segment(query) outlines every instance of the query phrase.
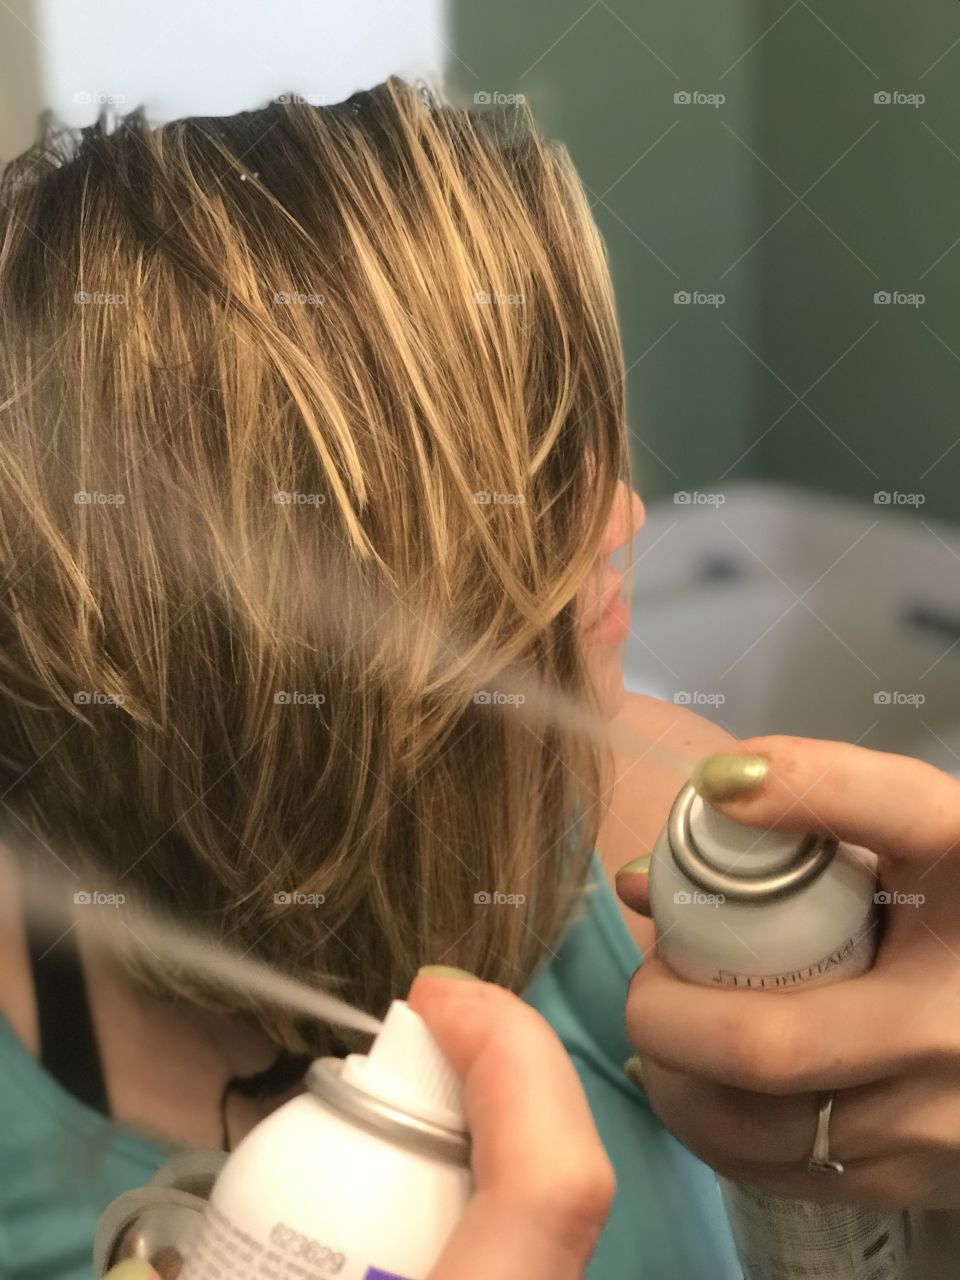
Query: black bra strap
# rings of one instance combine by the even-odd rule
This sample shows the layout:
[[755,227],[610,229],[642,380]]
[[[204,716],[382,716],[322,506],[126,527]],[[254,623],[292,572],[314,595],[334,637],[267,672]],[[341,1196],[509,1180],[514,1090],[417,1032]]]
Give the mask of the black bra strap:
[[27,944],[33,979],[39,1031],[40,1061],[47,1071],[68,1091],[88,1106],[109,1117],[110,1111],[97,1040],[82,967],[72,929],[57,940],[47,932],[38,930],[26,919]]

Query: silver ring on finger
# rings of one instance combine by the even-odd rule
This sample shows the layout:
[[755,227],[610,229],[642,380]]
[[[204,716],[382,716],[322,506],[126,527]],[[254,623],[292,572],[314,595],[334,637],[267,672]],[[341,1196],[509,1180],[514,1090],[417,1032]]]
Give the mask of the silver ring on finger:
[[818,1097],[818,1112],[816,1133],[812,1153],[808,1162],[808,1170],[813,1173],[839,1175],[843,1174],[844,1168],[842,1163],[831,1158],[829,1151],[829,1129],[835,1093],[831,1092]]

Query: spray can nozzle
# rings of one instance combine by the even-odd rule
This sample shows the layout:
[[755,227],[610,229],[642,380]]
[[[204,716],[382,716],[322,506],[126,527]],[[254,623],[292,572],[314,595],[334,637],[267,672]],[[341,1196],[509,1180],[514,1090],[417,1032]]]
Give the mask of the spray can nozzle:
[[724,900],[747,902],[764,901],[792,893],[821,875],[835,856],[838,841],[813,834],[803,836],[754,828],[733,821],[707,805],[692,784],[687,784],[677,796],[669,817],[666,831],[669,849],[676,865],[687,878],[706,893],[723,895]]
[[391,1005],[380,1030],[367,1055],[354,1054],[347,1057],[340,1074],[341,1081],[401,1110],[436,1125],[466,1133],[466,1125],[461,1082],[424,1022],[404,1000],[394,1000]]

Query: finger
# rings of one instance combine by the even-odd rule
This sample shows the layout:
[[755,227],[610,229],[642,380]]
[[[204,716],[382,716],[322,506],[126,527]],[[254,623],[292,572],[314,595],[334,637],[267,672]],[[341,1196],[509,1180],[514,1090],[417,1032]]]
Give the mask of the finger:
[[578,1075],[558,1038],[543,1017],[504,989],[476,981],[460,981],[424,974],[415,981],[408,1002],[424,1019],[464,1084],[465,1100],[472,1138],[472,1163],[477,1190],[462,1221],[447,1246],[430,1280],[480,1280],[494,1274],[506,1280],[580,1277],[609,1212],[614,1186],[612,1167],[601,1144]]
[[944,991],[917,983],[916,965],[878,967],[861,977],[787,993],[711,989],[682,981],[656,955],[650,955],[631,980],[626,1009],[626,1030],[634,1051],[672,1068],[689,1071],[730,1086],[779,1095],[852,1087],[867,1084],[926,1062],[949,1062],[960,1047],[956,1019],[944,1016]]
[[819,832],[866,846],[891,859],[922,860],[941,857],[947,849],[960,849],[960,782],[944,772],[915,758],[866,749],[847,743],[783,736],[747,739],[734,754],[759,757],[768,763],[768,771],[758,787],[722,801],[704,791],[705,798],[727,816],[752,826]]
[[[635,865],[631,863],[615,875],[615,883],[617,894],[628,907],[640,914],[649,917],[651,913],[649,901],[649,877],[647,869],[631,870]],[[649,858],[644,860],[649,866]]]
[[[685,1072],[679,1072],[647,1059],[644,1070],[644,1087],[652,1107],[664,1126],[711,1168],[734,1157],[746,1164],[804,1166],[812,1153],[818,1120],[819,1094],[800,1094],[782,1098],[729,1087]],[[836,1091],[830,1119],[830,1149],[833,1156],[844,1163],[922,1153],[929,1159],[950,1157],[960,1130],[960,1106],[953,1072],[887,1078],[874,1085]]]
[[953,1117],[957,1109],[955,1081],[949,1072],[936,1081],[891,1080],[863,1090],[837,1091],[830,1121],[830,1154],[845,1166],[841,1179],[810,1172],[808,1166],[817,1126],[818,1094],[782,1099],[746,1094],[666,1070],[648,1059],[644,1063],[644,1083],[652,1108],[661,1121],[691,1152],[722,1176],[739,1185],[812,1202],[862,1205],[885,1209],[919,1205],[927,1208],[950,1207],[956,1203]]

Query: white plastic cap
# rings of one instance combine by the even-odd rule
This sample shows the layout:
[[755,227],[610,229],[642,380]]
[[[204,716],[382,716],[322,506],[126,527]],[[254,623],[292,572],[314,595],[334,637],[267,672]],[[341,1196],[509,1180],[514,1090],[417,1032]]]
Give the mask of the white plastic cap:
[[443,1054],[423,1020],[403,1000],[394,1000],[368,1055],[353,1054],[346,1058],[341,1073],[341,1079],[368,1094],[425,1120],[452,1130],[466,1132],[467,1127],[460,1080]]
[[782,869],[793,860],[804,837],[802,834],[761,829],[735,822],[705,802],[698,794],[691,803],[689,814],[690,835],[706,861],[725,871],[738,873],[744,876],[768,874]]

